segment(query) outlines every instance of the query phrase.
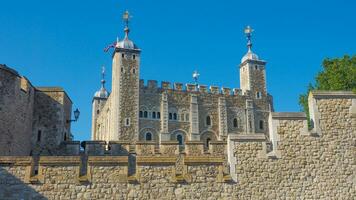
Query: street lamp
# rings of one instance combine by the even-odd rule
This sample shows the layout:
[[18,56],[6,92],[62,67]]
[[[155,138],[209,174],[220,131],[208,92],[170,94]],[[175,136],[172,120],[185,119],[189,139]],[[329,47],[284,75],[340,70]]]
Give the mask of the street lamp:
[[78,108],[73,112],[74,114],[74,119],[67,120],[67,123],[72,122],[73,122],[77,121],[80,115],[80,112]]

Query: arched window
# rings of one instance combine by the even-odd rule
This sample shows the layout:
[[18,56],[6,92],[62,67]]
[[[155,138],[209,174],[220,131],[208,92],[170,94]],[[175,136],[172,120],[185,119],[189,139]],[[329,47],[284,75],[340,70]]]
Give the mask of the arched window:
[[189,114],[185,114],[185,120],[188,121],[189,121]]
[[233,125],[236,129],[238,126],[238,122],[237,118],[234,118],[233,123]]
[[157,118],[160,119],[161,118],[160,113],[161,112],[157,112]]
[[169,120],[172,120],[173,118],[173,117],[172,113],[169,113]]
[[139,111],[139,117],[142,118],[143,116],[143,111]]
[[64,133],[64,141],[68,140],[67,139],[67,135],[68,134]]
[[176,120],[177,120],[177,114],[175,112],[173,115],[173,119]]
[[145,140],[148,141],[152,141],[152,134],[149,132],[148,131],[145,135]]
[[206,124],[207,126],[211,126],[211,118],[212,117],[208,116],[206,118]]
[[152,118],[155,119],[156,117],[156,112],[152,112]]
[[179,144],[179,145],[183,145],[183,136],[181,135],[177,135],[177,140]]
[[208,147],[209,149],[211,139],[209,138],[207,138],[206,141],[205,145],[207,149]]
[[144,111],[144,118],[147,118],[148,116],[148,112],[146,111]]
[[100,110],[97,110],[97,114],[101,113],[100,112]]
[[136,72],[136,70],[134,69],[132,71],[134,75]]
[[262,131],[264,128],[264,122],[265,121],[261,120],[259,122],[259,127]]

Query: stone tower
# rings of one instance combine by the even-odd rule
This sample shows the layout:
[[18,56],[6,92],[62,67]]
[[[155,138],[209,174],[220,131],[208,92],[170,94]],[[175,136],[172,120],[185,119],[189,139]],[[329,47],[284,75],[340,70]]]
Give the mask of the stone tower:
[[243,57],[241,61],[240,68],[240,86],[243,93],[248,94],[249,98],[247,99],[245,104],[246,116],[246,133],[251,134],[258,132],[263,131],[265,125],[266,119],[265,113],[258,116],[256,116],[256,110],[260,110],[266,113],[271,109],[266,88],[266,77],[265,68],[266,62],[260,59],[256,54],[252,52],[252,48],[251,35],[253,31],[250,26],[247,26],[244,31],[246,35],[248,40],[247,45],[248,51]]
[[129,38],[129,13],[126,11],[123,16],[123,18],[126,23],[125,30],[124,28],[125,36],[122,41],[117,41],[113,55],[112,72],[112,85],[110,118],[109,140],[134,141],[138,139],[139,125],[139,88],[140,56],[140,50]]
[[267,97],[266,82],[266,78],[265,69],[266,61],[260,60],[256,54],[252,52],[251,32],[253,31],[248,25],[244,32],[247,36],[248,41],[247,45],[248,49],[247,53],[242,58],[240,66],[240,86],[243,92],[250,91],[255,99],[261,99]]
[[91,139],[93,140],[97,140],[99,139],[98,132],[97,128],[101,128],[99,127],[101,126],[97,127],[97,119],[99,114],[101,113],[104,106],[108,98],[109,94],[106,89],[105,86],[105,69],[103,66],[102,71],[101,89],[96,92],[95,92],[92,103],[92,134]]

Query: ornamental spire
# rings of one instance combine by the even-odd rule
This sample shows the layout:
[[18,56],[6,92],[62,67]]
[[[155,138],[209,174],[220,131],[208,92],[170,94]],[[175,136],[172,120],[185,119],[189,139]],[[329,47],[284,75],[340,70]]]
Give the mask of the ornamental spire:
[[125,24],[124,33],[125,31],[125,39],[128,38],[129,30],[130,32],[129,27],[129,22],[132,16],[131,16],[127,10],[126,10],[123,15],[122,17]]
[[248,52],[249,52],[253,51],[251,50],[252,46],[251,37],[252,33],[254,30],[248,25],[244,30],[244,32],[246,36],[248,41],[247,44]]
[[105,88],[105,82],[106,84],[105,77],[105,66],[102,66],[102,75],[101,84],[101,88]]

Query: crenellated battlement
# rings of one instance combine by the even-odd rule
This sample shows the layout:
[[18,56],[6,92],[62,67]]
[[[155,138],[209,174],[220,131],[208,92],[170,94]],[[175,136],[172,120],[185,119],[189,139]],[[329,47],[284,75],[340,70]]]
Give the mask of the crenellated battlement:
[[196,86],[195,84],[189,83],[183,84],[185,83],[176,82],[172,83],[167,81],[162,81],[160,86],[158,85],[158,81],[154,80],[148,80],[146,84],[144,80],[142,78],[140,81],[140,88],[142,89],[157,90],[169,90],[183,92],[201,93],[204,94],[213,94],[231,96],[249,96],[251,92],[247,91],[243,93],[242,94],[242,90],[238,88],[236,88],[230,89],[232,88],[214,86],[200,85]]
[[224,166],[226,166],[226,142],[212,142],[208,151],[202,142],[188,142],[183,149],[177,142],[164,142],[159,145],[153,142],[139,142],[135,144],[131,144],[127,142],[118,142],[112,141],[108,142],[102,141],[84,141],[80,145],[85,148],[81,151],[79,142],[69,142],[64,145],[66,150],[60,155],[55,156],[23,157],[0,157],[0,168],[7,167],[23,166],[26,170],[23,179],[24,183],[33,183],[33,184],[57,181],[52,171],[56,169],[58,173],[67,173],[71,174],[69,182],[78,183],[96,182],[98,170],[109,169],[105,173],[117,173],[118,178],[117,183],[126,182],[132,183],[144,181],[145,171],[147,166],[164,166],[169,174],[168,180],[172,183],[180,183],[184,182],[189,183],[195,182],[191,177],[196,175],[189,171],[188,166],[199,166],[205,168],[210,168],[212,174],[215,176],[216,182],[222,182],[231,181]]
[[[353,186],[354,172],[352,165],[354,158],[354,146],[352,142],[356,135],[356,95],[350,92],[326,92],[314,91],[308,97],[312,123],[312,129],[308,129],[306,113],[287,113],[271,112],[269,116],[269,136],[262,134],[229,134],[226,142],[211,142],[208,149],[201,141],[186,141],[185,146],[181,146],[175,141],[146,142],[146,141],[133,143],[118,141],[104,141],[66,142],[62,144],[63,152],[56,156],[26,156],[22,157],[10,156],[0,157],[0,199],[15,199],[26,198],[18,194],[29,194],[30,198],[43,199],[58,199],[62,198],[77,199],[90,198],[107,199],[113,197],[120,199],[162,199],[166,198],[177,199],[183,196],[190,199],[206,198],[231,199],[239,197],[248,199],[262,197],[273,199],[277,197],[293,197],[298,196],[309,199],[340,197],[351,200],[356,192]],[[303,188],[299,190],[291,190],[291,188]],[[274,188],[279,184],[278,191]]]

